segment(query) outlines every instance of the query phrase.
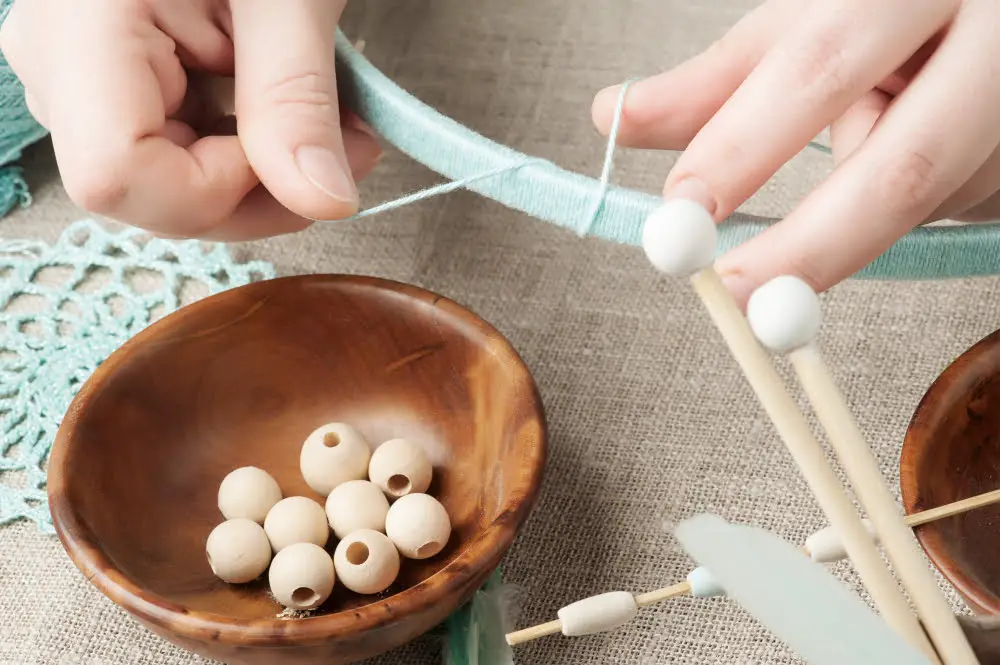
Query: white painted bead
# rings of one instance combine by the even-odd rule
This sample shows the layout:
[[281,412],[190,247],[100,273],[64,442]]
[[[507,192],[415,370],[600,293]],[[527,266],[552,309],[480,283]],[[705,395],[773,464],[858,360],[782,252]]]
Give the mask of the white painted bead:
[[334,563],[337,576],[341,583],[350,590],[360,594],[374,594],[382,592],[392,585],[398,575],[400,568],[400,556],[392,541],[385,535],[377,531],[364,529],[352,533],[338,543],[334,556]]
[[691,593],[693,597],[706,598],[720,596],[726,596],[725,591],[716,579],[706,567],[697,567],[690,572],[686,579],[691,588]]
[[787,275],[774,278],[757,289],[747,301],[747,318],[755,335],[764,346],[778,353],[787,353],[808,345],[817,335],[822,324],[822,309],[816,292],[805,282],[797,277]]
[[218,507],[226,519],[246,518],[262,524],[268,512],[283,496],[278,484],[270,474],[256,467],[249,466],[239,468],[231,472],[223,479],[218,492]]
[[441,503],[428,494],[409,494],[400,498],[390,507],[386,519],[386,533],[404,557],[412,559],[427,559],[439,553],[446,545],[451,533],[450,518]]
[[[828,526],[807,538],[805,545],[812,559],[820,563],[833,563],[846,559],[848,556],[842,540],[833,526]],[[867,519],[863,519],[862,522],[866,528],[872,541],[877,544],[878,540],[873,524]]]
[[410,493],[425,493],[430,485],[432,477],[432,466],[423,448],[407,439],[398,438],[384,442],[372,454],[368,470],[369,479],[378,486],[391,498],[395,499]]
[[337,486],[347,481],[366,479],[371,452],[371,447],[365,438],[355,429],[349,425],[341,423],[330,423],[317,429],[309,435],[303,444],[300,456],[300,470],[307,484],[320,495],[327,496]]
[[718,232],[715,220],[707,210],[693,201],[682,199],[672,199],[664,203],[646,219],[642,233],[642,244],[647,258],[657,270],[678,277],[686,277],[712,265],[717,250]]
[[269,512],[264,522],[264,529],[275,553],[279,552],[289,546],[297,543],[308,542],[323,548],[329,537],[329,527],[324,509],[315,501],[306,497],[295,496],[284,499],[276,504]]
[[325,508],[327,519],[337,538],[342,539],[351,533],[363,529],[370,529],[384,533],[386,517],[389,510],[389,502],[379,487],[369,481],[361,480],[353,480],[339,485],[332,491],[327,499]]
[[297,610],[307,610],[314,609],[323,603],[330,595],[334,587],[336,579],[335,569],[331,557],[323,548],[311,543],[296,543],[284,549],[275,556],[269,569],[269,583],[271,592],[277,601],[285,607]]
[[271,547],[263,528],[255,521],[245,518],[236,518],[221,523],[212,530],[206,541],[206,553],[210,567],[216,576],[228,583],[244,583],[254,580],[266,570],[271,560]]
[[634,596],[627,592],[618,591],[606,593],[583,599],[560,609],[557,613],[562,625],[562,633],[567,636],[583,636],[612,630],[630,621],[636,616],[638,609]]

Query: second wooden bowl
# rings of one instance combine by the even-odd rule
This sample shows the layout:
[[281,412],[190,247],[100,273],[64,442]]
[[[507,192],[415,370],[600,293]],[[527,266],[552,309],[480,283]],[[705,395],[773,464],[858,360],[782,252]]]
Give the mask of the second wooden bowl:
[[[348,663],[390,650],[433,628],[470,597],[501,561],[536,499],[545,462],[546,432],[542,404],[530,373],[510,344],[490,325],[452,301],[413,286],[366,277],[312,276],[273,280],[233,289],[183,308],[140,333],[102,364],[80,391],[60,428],[49,466],[49,494],[54,524],[70,557],[91,582],[158,635],[205,656],[238,665]],[[453,522],[453,535],[443,553],[424,561],[405,561],[396,584],[378,597],[357,596],[340,587],[314,617],[290,619],[276,617],[282,608],[267,595],[266,577],[247,585],[228,585],[214,578],[204,553],[207,534],[223,519],[217,507],[218,484],[230,470],[250,464],[275,475],[285,496],[304,495],[323,501],[304,484],[299,468],[300,443],[315,428],[332,420],[353,424],[374,443],[403,435],[429,448],[436,466],[431,492],[443,502]]]
[[[918,406],[906,434],[901,457],[900,476],[905,511],[910,514],[997,489],[1000,485],[1000,330],[976,344],[952,363],[931,386]],[[918,527],[916,533],[929,558],[976,612],[991,614],[1000,612],[1000,505],[992,505]]]

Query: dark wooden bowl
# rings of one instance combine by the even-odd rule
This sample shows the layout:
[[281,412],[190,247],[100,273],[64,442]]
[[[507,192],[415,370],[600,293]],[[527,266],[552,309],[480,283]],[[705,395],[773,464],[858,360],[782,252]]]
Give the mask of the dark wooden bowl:
[[[310,276],[272,280],[237,288],[187,306],[141,332],[101,365],[79,392],[60,429],[50,460],[48,487],[54,526],[71,559],[94,585],[158,635],[199,654],[233,664],[334,664],[354,662],[397,647],[436,626],[473,594],[498,565],[535,502],[546,456],[546,428],[541,401],[531,374],[510,344],[493,327],[452,301],[413,286],[366,277]],[[316,496],[303,481],[297,464],[301,443],[313,429],[331,420],[351,423],[375,443],[399,436],[420,440],[439,454],[431,491],[447,508],[455,529],[444,552],[424,562],[405,561],[398,582],[380,597],[357,596],[339,587],[315,617],[279,620],[280,607],[267,596],[266,577],[248,585],[230,586],[215,579],[204,555],[207,535],[223,519],[217,508],[218,484],[232,468],[256,464],[276,477],[285,495]]]
[[[905,510],[910,514],[997,489],[1000,485],[1000,330],[980,341],[951,364],[932,385],[918,406],[907,431],[902,450],[900,470],[901,489]],[[929,558],[977,613],[1000,614],[1000,506],[993,505],[917,527],[916,534]]]

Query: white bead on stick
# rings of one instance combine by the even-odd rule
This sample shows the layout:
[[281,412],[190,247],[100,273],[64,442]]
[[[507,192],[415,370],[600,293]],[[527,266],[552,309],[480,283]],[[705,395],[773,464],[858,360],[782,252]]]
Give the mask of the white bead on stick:
[[[725,590],[707,568],[697,567],[690,572],[684,582],[641,594],[635,595],[637,606],[643,607],[686,595],[701,598],[726,596]],[[1000,489],[989,492],[906,516],[904,520],[908,526],[913,528],[975,509],[1000,502]],[[819,563],[833,563],[848,558],[842,541],[833,527],[826,527],[811,535],[802,549],[803,553]],[[562,624],[558,620],[512,632],[507,635],[508,644],[514,645],[561,632]],[[873,542],[878,544],[878,540],[870,521],[864,518],[863,522]]]
[[[899,514],[898,507],[885,482],[877,461],[844,397],[814,342],[821,324],[822,314],[818,296],[806,282],[794,276],[780,276],[760,287],[750,298],[748,304],[748,321],[760,341],[776,352],[787,354],[796,374],[876,533],[907,591],[938,654],[946,665],[976,665],[977,659],[957,619],[924,561],[911,531]],[[845,535],[835,524],[837,534]]]
[[745,318],[713,267],[717,231],[715,219],[700,206],[690,201],[672,200],[664,204],[647,219],[643,232],[643,244],[646,255],[657,269],[674,276],[688,278],[803,475],[807,483],[827,518],[843,536],[847,551],[864,584],[891,627],[928,656],[932,663],[940,662],[906,599],[888,571],[825,454],[774,367],[768,354],[758,341]]

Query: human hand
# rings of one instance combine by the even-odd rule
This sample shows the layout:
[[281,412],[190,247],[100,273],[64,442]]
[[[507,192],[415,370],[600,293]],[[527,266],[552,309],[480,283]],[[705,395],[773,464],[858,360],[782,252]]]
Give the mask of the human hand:
[[[29,111],[50,131],[60,172],[68,195],[83,208],[164,236],[227,240],[243,240],[303,230],[313,220],[350,217],[359,208],[356,182],[372,171],[382,153],[373,133],[356,117],[339,107],[335,78],[334,49],[336,26],[347,0],[91,0],[17,1],[0,31],[0,48],[25,87]],[[235,77],[236,136],[213,130],[212,101],[199,94],[188,73]]]
[[[705,206],[721,222],[828,125],[836,166],[829,178],[812,192],[782,221],[719,259],[717,269],[742,307],[755,288],[783,273],[798,276],[820,291],[831,287],[868,264],[917,225],[940,219],[983,221],[1000,215],[1000,2],[990,0],[769,0],[753,11],[712,47],[676,68],[630,86],[620,126],[619,144],[637,147],[684,151],[665,181],[664,196],[691,198]],[[593,105],[594,124],[607,136],[620,86],[598,92]]]

